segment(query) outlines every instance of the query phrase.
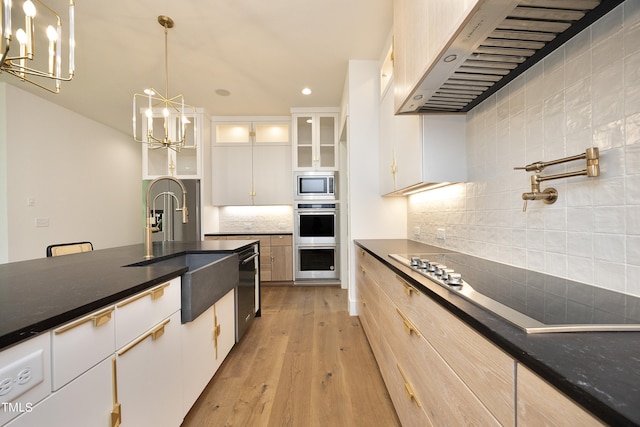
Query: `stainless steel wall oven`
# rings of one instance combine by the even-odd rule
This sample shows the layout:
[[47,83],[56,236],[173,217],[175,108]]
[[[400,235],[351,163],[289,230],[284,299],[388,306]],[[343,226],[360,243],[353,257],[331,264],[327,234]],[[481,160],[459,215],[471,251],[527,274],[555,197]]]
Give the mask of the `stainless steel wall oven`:
[[334,280],[339,278],[338,257],[339,239],[339,204],[334,201],[301,201],[294,204],[294,248],[295,278],[301,280],[309,279]]

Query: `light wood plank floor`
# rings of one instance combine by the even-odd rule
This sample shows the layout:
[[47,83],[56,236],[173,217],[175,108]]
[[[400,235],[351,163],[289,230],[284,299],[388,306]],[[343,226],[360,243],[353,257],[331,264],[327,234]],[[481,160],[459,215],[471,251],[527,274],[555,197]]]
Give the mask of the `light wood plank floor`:
[[262,287],[262,317],[255,319],[242,341],[233,348],[230,354],[184,420],[182,427],[219,426],[316,426],[320,427],[353,426],[401,426],[358,318],[349,316],[347,308],[347,291],[336,287]]

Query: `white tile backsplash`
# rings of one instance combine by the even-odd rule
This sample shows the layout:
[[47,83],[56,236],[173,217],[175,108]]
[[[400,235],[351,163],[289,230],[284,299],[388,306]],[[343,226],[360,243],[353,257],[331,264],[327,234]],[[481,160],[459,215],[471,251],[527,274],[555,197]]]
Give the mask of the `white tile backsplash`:
[[[420,241],[497,261],[640,296],[640,0],[628,0],[483,102],[467,114],[468,182],[410,196],[408,206],[408,236],[416,225],[420,227]],[[512,169],[537,161],[546,161],[582,153],[591,145],[600,148],[601,176],[597,178],[580,177],[543,182],[542,188],[553,187],[559,191],[559,200],[552,205],[530,200],[524,213],[521,193],[530,191],[529,173]],[[541,175],[585,169],[581,161],[546,168]],[[435,238],[438,227],[446,230],[446,240]]]

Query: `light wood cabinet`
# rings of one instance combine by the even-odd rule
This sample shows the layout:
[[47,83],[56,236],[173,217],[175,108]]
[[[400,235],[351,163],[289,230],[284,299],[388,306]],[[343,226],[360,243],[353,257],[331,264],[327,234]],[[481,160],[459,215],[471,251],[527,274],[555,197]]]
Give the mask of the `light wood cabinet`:
[[517,365],[517,426],[579,426],[583,427],[592,426],[600,426],[605,425],[552,386],[521,364]]
[[[471,385],[464,379],[452,365],[450,359],[443,354],[440,348],[430,342],[428,333],[423,331],[415,316],[416,311],[428,312],[430,317],[436,315],[423,306],[428,298],[407,284],[399,281],[393,273],[363,250],[358,255],[359,274],[356,280],[363,285],[357,287],[364,291],[365,304],[370,311],[375,310],[378,328],[373,334],[367,331],[368,336],[376,336],[375,340],[383,341],[377,346],[384,349],[385,344],[392,350],[393,360],[397,365],[395,370],[388,368],[388,376],[399,375],[407,390],[408,397],[424,411],[425,415],[433,425],[454,424],[467,425],[476,423],[484,425],[513,425],[513,361],[508,358],[506,360],[511,368],[511,387],[507,392],[511,392],[511,405],[500,400],[498,404],[503,405],[505,410],[499,412],[511,414],[499,421],[495,412],[488,407],[486,402],[491,402],[490,389],[495,386],[491,382],[494,378],[486,378]],[[474,368],[480,372],[491,371],[493,367],[487,365],[481,360],[475,360]],[[499,350],[490,347],[488,351],[477,355],[477,359],[484,358],[493,358]],[[421,418],[420,414],[414,415],[408,423],[412,423]],[[456,319],[446,318],[446,322],[460,322]],[[408,306],[405,298],[411,298],[411,302]],[[372,303],[367,301],[375,301],[373,308],[369,308]],[[500,352],[497,357],[507,357]],[[396,378],[390,382],[401,381]],[[397,397],[394,402],[401,398]]]
[[459,30],[476,5],[485,0],[393,0],[393,16],[394,70],[395,88],[394,103],[396,113],[405,105],[407,112],[416,109],[411,105],[422,104],[426,99],[414,100],[415,91],[422,79],[434,66],[444,53],[454,36]]
[[298,108],[292,109],[293,137],[293,170],[306,170],[310,171],[329,170],[339,170],[338,155],[338,129],[339,109],[333,108],[314,109],[310,108]]
[[263,282],[284,282],[293,281],[293,252],[292,235],[288,234],[276,234],[272,235],[229,235],[205,236],[205,240],[218,240],[222,239],[237,240],[260,240],[260,280]]
[[290,117],[270,117],[258,118],[213,116],[212,149],[212,200],[214,205],[274,205],[291,204],[293,196],[292,191]]

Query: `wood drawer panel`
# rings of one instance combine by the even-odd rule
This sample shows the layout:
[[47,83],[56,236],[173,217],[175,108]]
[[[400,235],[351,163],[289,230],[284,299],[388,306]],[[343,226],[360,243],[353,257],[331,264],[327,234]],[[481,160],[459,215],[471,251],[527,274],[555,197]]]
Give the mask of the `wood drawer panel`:
[[408,382],[412,384],[415,393],[434,425],[480,425],[487,426],[500,424],[478,398],[456,374],[451,368],[415,328],[401,311],[385,296],[380,296],[381,313],[380,320],[381,334],[387,341],[394,352],[400,366],[404,367],[404,374]]
[[399,364],[384,337],[380,333],[379,340],[379,354],[376,355],[376,359],[385,383],[399,418],[403,427],[428,427],[433,426],[430,419],[425,413],[423,404],[416,401],[409,396],[407,386],[412,387],[411,383],[407,385],[399,369],[404,369]]
[[367,253],[362,261],[369,275],[375,278],[380,287],[385,293],[411,321],[425,338],[500,422],[506,425],[513,425],[515,408],[514,383],[515,361],[475,331],[421,292],[407,291],[408,284],[391,270]]
[[274,235],[270,236],[270,242],[271,246],[292,246],[292,235]]
[[524,426],[579,426],[583,427],[592,426],[599,426],[603,424],[552,386],[522,365],[518,363],[517,368],[517,426]]

